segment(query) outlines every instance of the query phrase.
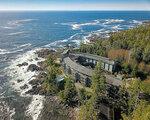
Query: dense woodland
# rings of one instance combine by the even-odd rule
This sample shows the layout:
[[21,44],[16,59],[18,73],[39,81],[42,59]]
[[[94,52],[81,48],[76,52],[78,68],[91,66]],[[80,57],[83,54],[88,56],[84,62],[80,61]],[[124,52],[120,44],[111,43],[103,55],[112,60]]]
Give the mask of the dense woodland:
[[[129,83],[130,87],[125,90],[124,88],[123,92],[128,91],[129,97],[127,97],[126,101],[129,101],[125,104],[123,105],[119,105],[122,106],[126,105],[126,111],[122,110],[122,115],[123,119],[128,120],[141,120],[141,119],[145,120],[149,120],[150,118],[150,105],[149,101],[150,97],[150,67],[150,24],[144,24],[146,25],[139,26],[136,28],[131,29],[114,33],[111,34],[110,38],[106,39],[98,40],[96,40],[96,42],[92,44],[81,44],[81,45],[78,51],[83,52],[100,55],[105,57],[109,57],[111,59],[115,60],[118,64],[118,69],[116,72],[124,75],[126,80],[127,78],[131,78],[135,79],[131,81],[134,83]],[[136,93],[141,93],[141,92],[146,94],[148,96],[147,100],[141,100],[136,96],[140,96]],[[133,92],[130,98],[130,91]],[[123,97],[121,94],[120,97],[122,96]],[[118,103],[121,104],[123,103]]]
[[[92,44],[82,44],[77,51],[90,53],[108,57],[114,60],[118,63],[118,70],[115,72],[124,75],[124,84],[120,88],[112,86],[107,86],[105,78],[103,72],[100,68],[101,64],[98,63],[93,73],[92,80],[92,84],[88,91],[86,88],[87,87],[79,88],[76,86],[72,77],[67,75],[65,75],[64,81],[58,83],[56,79],[58,75],[63,74],[63,71],[58,63],[56,63],[57,56],[50,55],[45,62],[46,69],[47,75],[43,84],[43,89],[49,94],[53,94],[59,96],[60,100],[62,101],[64,105],[75,108],[79,108],[77,116],[77,120],[101,120],[99,119],[106,120],[105,116],[102,115],[100,111],[101,107],[101,104],[108,106],[115,109],[115,110],[121,112],[118,114],[116,114],[115,119],[132,120],[150,120],[150,78],[149,80],[150,72],[150,25],[144,25],[130,30],[122,31],[116,33],[112,33],[111,37],[109,39],[101,40],[97,40]],[[125,80],[132,77],[132,80]]]
[[150,24],[146,24],[146,25],[139,26],[139,27],[124,31],[122,31],[114,33],[111,34],[110,38],[106,39],[96,40],[95,43],[91,44],[81,44],[81,45],[78,51],[83,52],[100,55],[103,56],[108,57],[118,62],[118,71],[115,72],[120,72],[130,77],[140,77],[140,79],[145,79],[149,76],[150,70]]

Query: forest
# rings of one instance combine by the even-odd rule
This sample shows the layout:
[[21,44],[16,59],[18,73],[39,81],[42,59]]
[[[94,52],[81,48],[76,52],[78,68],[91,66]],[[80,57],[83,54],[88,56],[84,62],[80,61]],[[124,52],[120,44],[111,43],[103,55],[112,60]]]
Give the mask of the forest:
[[[123,85],[119,87],[111,86],[108,87],[102,70],[101,69],[101,63],[99,62],[95,68],[92,77],[92,83],[91,87],[87,89],[86,87],[80,88],[75,84],[74,80],[71,75],[65,75],[63,82],[57,83],[56,79],[58,75],[64,74],[63,70],[61,67],[61,65],[56,63],[57,56],[50,55],[45,62],[46,66],[47,76],[43,84],[43,88],[46,92],[57,96],[61,100],[64,105],[70,107],[74,108],[78,108],[78,113],[77,111],[76,119],[81,120],[107,120],[106,116],[101,114],[101,104],[108,106],[117,112],[117,114],[113,113],[115,117],[112,118],[112,120],[120,120],[118,119],[127,120],[150,120],[150,25],[142,25],[132,29],[118,32],[116,33],[111,33],[110,38],[106,39],[99,39],[94,42],[96,43],[88,44],[81,44],[80,48],[75,51],[84,52],[104,56],[114,60],[117,62],[118,68],[115,74],[120,74],[124,75]],[[130,81],[126,79],[131,78]]]
[[84,44],[82,43],[80,47],[77,51],[100,55],[101,56],[107,57],[114,60],[118,63],[118,71],[115,71],[126,75],[128,77],[138,77],[143,80],[147,79],[149,78],[150,68],[150,24],[145,24],[132,29],[121,31],[115,33],[111,33],[110,38],[106,39],[101,39],[95,40],[95,42],[91,44]]

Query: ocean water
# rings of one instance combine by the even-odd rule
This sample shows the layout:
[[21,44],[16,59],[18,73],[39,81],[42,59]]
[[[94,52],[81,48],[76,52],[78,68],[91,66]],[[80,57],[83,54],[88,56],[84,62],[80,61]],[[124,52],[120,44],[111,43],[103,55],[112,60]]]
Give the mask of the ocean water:
[[[9,109],[7,109],[9,116],[14,116],[10,118],[17,120],[26,119],[31,119],[26,116],[31,115],[34,120],[36,120],[42,108],[42,103],[44,100],[44,96],[30,96],[25,94],[25,92],[32,87],[28,86],[29,88],[24,91],[20,90],[20,86],[27,84],[29,80],[31,80],[32,76],[38,73],[26,72],[26,68],[17,68],[16,65],[25,61],[29,63],[38,63],[33,59],[37,57],[34,53],[35,49],[46,48],[63,48],[67,44],[71,44],[77,46],[82,42],[88,41],[87,38],[93,34],[100,35],[104,37],[109,37],[108,33],[132,28],[142,24],[142,22],[150,20],[150,12],[142,11],[122,11],[118,12],[110,11],[79,11],[81,12],[73,11],[69,12],[63,11],[61,12],[57,11],[48,11],[46,12],[0,12],[0,106],[2,105]],[[23,79],[23,82],[19,83],[15,83],[17,79]],[[40,58],[39,61],[43,61]],[[0,117],[1,120],[1,114]]]

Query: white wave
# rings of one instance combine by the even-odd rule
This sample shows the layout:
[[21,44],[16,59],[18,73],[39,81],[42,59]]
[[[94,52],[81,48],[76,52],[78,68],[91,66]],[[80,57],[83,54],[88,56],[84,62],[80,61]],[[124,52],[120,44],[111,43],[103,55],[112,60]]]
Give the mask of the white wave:
[[[76,44],[78,46],[79,46],[82,40],[72,40],[72,42]],[[84,41],[83,40],[83,42],[84,42]]]
[[9,27],[13,28],[21,26],[22,24],[17,21],[10,21],[7,23],[8,27]]
[[72,27],[73,31],[74,30],[80,29],[81,25],[77,24],[73,24]]
[[8,50],[2,49],[0,49],[0,52],[6,52]]
[[90,22],[82,23],[75,23],[77,22],[71,23],[61,23],[61,25],[67,25],[71,26],[73,30],[77,30],[82,28],[84,26],[88,26],[101,25],[106,26],[104,25],[115,23],[121,23],[125,21],[122,19],[101,19],[99,20],[94,20]]
[[10,52],[4,49],[0,49],[0,55],[4,55],[5,54],[10,53]]
[[[70,22],[66,23],[60,23],[60,25],[65,25],[69,26],[73,24],[76,24],[78,22]],[[58,23],[57,22],[57,24],[58,24]]]
[[27,72],[27,67],[29,66],[25,66],[19,67],[16,65],[23,63],[23,62],[27,62],[29,64],[36,64],[36,66],[38,62],[43,60],[45,60],[41,58],[38,60],[36,60],[34,59],[38,57],[36,53],[35,55],[36,50],[32,50],[22,55],[19,55],[16,60],[13,60],[9,68],[9,72],[11,73],[9,73],[13,78],[18,79],[23,79],[23,81],[19,83],[18,84],[16,80],[14,80],[10,81],[15,83],[15,85],[13,87],[17,90],[21,92],[22,93],[23,93],[25,92],[21,90],[20,87],[25,84],[28,84],[28,80],[29,81],[34,78],[32,77],[37,74],[39,73],[37,72]]
[[31,43],[26,43],[28,44],[25,44],[17,46],[17,48],[21,48],[28,47],[32,45]]
[[113,31],[114,30],[108,29],[106,29],[102,28],[102,29],[95,31],[91,32],[94,34],[100,35],[103,34],[107,34]]
[[90,43],[90,42],[89,38],[94,34],[91,33],[86,36],[83,36],[83,43],[86,43],[84,44],[89,43]]
[[112,26],[112,29],[117,30],[115,31],[122,30],[121,26],[119,25],[114,25],[116,26]]
[[0,101],[0,114],[1,112],[0,117],[4,118],[1,116],[6,116],[4,115],[8,116],[9,115],[8,119],[11,120],[15,120],[11,117],[15,114],[15,108],[11,109],[10,108],[8,104],[4,101]]
[[31,104],[28,106],[28,111],[27,109],[26,114],[32,116],[32,118],[33,120],[37,120],[39,115],[41,112],[40,110],[43,109],[43,102],[40,101],[44,101],[44,97],[39,95],[33,95]]
[[[44,97],[39,95],[33,95],[35,96],[27,94],[26,93],[27,91],[33,88],[32,87],[28,82],[35,78],[33,77],[39,73],[37,72],[28,72],[27,70],[28,66],[25,66],[19,67],[16,65],[23,63],[23,62],[27,62],[29,66],[31,64],[36,64],[37,66],[37,63],[44,60],[45,59],[39,58],[37,61],[36,58],[38,57],[36,53],[35,55],[36,50],[32,50],[22,55],[19,55],[17,59],[11,62],[11,64],[7,70],[9,75],[13,78],[12,79],[10,82],[12,86],[16,91],[20,92],[20,95],[24,97],[29,96],[27,97],[32,97],[32,101],[27,108],[27,110],[26,112],[32,116],[33,120],[36,120],[38,116],[39,115],[41,110],[43,107],[43,103]],[[29,86],[27,88],[22,90],[20,87],[25,85]],[[17,81],[18,79],[22,80],[22,81],[18,83]]]
[[66,23],[61,23],[61,25],[64,25],[71,26],[73,30],[77,30],[82,28],[81,27],[85,26],[98,25],[99,23],[99,21],[97,20],[92,20],[94,21],[83,23],[72,22]]
[[94,20],[94,21],[80,24],[73,24],[71,25],[73,30],[75,30],[79,29],[83,26],[87,26],[98,25],[99,23],[99,21],[98,20]]
[[65,40],[61,40],[55,41],[51,43],[44,46],[45,47],[49,47],[47,48],[52,47],[59,47],[59,48],[63,46],[61,45],[69,40],[67,39],[63,39]]
[[20,20],[17,20],[17,22],[28,22],[38,20],[36,19],[24,19]]
[[7,34],[10,36],[23,34],[25,33],[23,30],[22,32],[18,32]]
[[22,19],[20,20],[16,20],[8,21],[6,26],[2,26],[3,28],[8,29],[13,29],[17,27],[19,27],[25,23],[30,22],[38,19]]
[[134,20],[130,23],[138,24],[139,25],[143,23],[142,21]]
[[73,35],[66,39],[60,40],[58,40],[44,46],[44,47],[48,47],[48,48],[53,47],[57,48],[55,47],[61,48],[65,47],[63,46],[67,44],[66,43],[68,44],[72,42],[76,43],[78,45],[80,41],[81,43],[82,37],[81,39],[82,36],[79,37],[81,38],[78,38],[80,34],[83,34],[81,33],[77,33]]
[[13,27],[5,26],[1,26],[1,28],[8,29],[13,29]]
[[8,24],[11,25],[15,25],[27,22],[29,22],[37,20],[38,19],[20,19],[22,20],[17,20],[9,21]]
[[76,39],[77,36],[81,34],[82,33],[77,33],[73,35],[68,38],[68,40]]
[[14,116],[16,112],[15,113],[15,109],[14,107],[11,111],[10,109],[10,120],[14,120],[13,117]]
[[121,23],[125,21],[122,19],[106,19],[104,23],[103,24],[105,25],[115,23]]
[[16,50],[12,50],[8,51],[9,50],[0,49],[0,55],[8,54],[15,53],[23,51],[23,49]]

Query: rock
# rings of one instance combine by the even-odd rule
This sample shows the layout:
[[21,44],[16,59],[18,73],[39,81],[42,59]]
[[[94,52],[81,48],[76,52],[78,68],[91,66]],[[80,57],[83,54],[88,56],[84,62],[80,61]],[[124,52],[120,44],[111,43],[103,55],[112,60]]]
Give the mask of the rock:
[[36,77],[38,79],[42,79],[46,77],[48,75],[44,72],[40,72]]
[[39,80],[35,79],[34,79],[30,81],[29,84],[34,85],[39,85]]
[[12,84],[13,85],[15,85],[14,81]]
[[41,85],[44,81],[44,80],[47,75],[46,73],[42,72],[40,72],[36,77],[35,75],[36,78],[30,81],[29,84],[34,85]]
[[43,89],[42,89],[39,91],[39,95],[46,95],[46,93],[48,92]]
[[[39,119],[46,120],[75,120],[75,117],[70,118],[69,113],[71,112],[73,114],[72,110],[68,109],[67,109],[63,107],[64,105],[59,103],[58,100],[53,99],[53,96],[47,96],[46,95],[45,100],[43,104],[44,106],[42,110],[41,111],[41,115],[39,115]],[[52,117],[49,117],[50,116]]]
[[28,60],[31,62],[34,60],[32,59]]
[[23,81],[24,80],[18,79],[17,78],[17,83],[19,83]]
[[50,54],[56,52],[54,50],[46,49],[42,49],[38,51],[35,53],[39,56],[37,57],[45,58]]
[[35,86],[37,85],[33,86],[31,90],[27,91],[26,94],[36,95],[39,94],[39,93],[42,88],[39,86]]
[[28,88],[28,85],[26,83],[25,85],[20,87],[20,89],[22,89],[23,90]]
[[31,72],[36,71],[41,71],[42,69],[36,65],[34,64],[33,64],[29,65],[29,67],[27,69],[27,71],[33,71]]
[[40,59],[39,58],[35,58],[36,61]]
[[19,64],[17,65],[18,67],[27,66],[29,64],[26,62],[21,63],[23,64]]

